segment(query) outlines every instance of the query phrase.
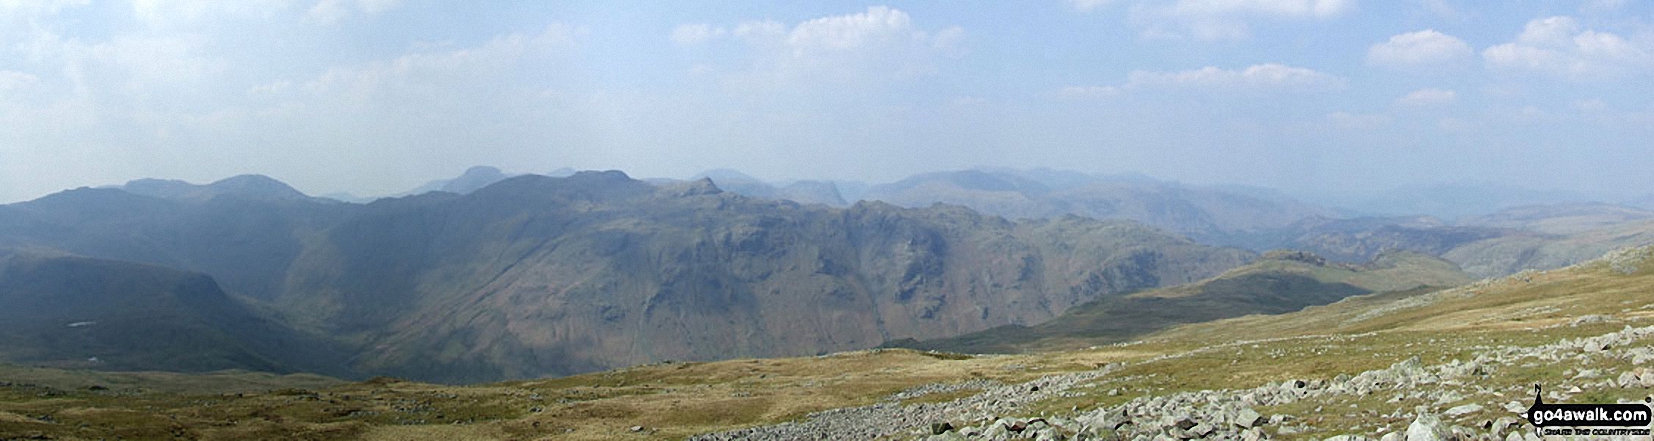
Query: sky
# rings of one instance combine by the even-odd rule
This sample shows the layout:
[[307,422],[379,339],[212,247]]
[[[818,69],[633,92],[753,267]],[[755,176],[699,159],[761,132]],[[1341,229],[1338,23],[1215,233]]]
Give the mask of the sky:
[[636,177],[686,177],[708,169],[731,168],[769,180],[809,179],[896,180],[914,173],[988,166],[1141,174],[1196,184],[1247,184],[1303,193],[1372,191],[1427,183],[1470,182],[1577,191],[1610,199],[1654,192],[1654,9],[1644,0],[1034,0],[1011,2],[657,2],[603,1],[445,2],[414,0],[0,0],[0,202],[27,200],[61,190],[152,177],[203,183],[239,174],[264,173],[312,194],[390,195],[485,164],[521,174],[564,169],[621,169]]

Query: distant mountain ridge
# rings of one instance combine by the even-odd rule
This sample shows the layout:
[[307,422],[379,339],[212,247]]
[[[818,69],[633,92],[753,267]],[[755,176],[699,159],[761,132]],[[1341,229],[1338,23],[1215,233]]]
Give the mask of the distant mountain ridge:
[[166,199],[203,200],[222,195],[235,195],[240,197],[285,200],[311,200],[312,198],[280,181],[261,175],[239,175],[203,185],[198,185],[178,180],[144,179],[134,180],[116,188],[135,194]]
[[695,175],[691,180],[708,179],[715,183],[721,189],[752,197],[771,199],[784,199],[806,204],[819,204],[837,207],[843,207],[849,204],[833,181],[825,181],[803,180],[780,184],[772,184],[731,169],[715,169]]
[[886,201],[900,206],[921,207],[937,203],[965,205],[987,213],[1013,218],[1046,218],[1068,214],[1104,219],[1127,219],[1158,227],[1210,243],[1240,245],[1249,234],[1286,227],[1307,218],[1333,216],[1334,212],[1278,195],[1261,197],[1262,192],[1186,186],[1139,176],[1098,177],[1081,173],[1046,170],[979,169],[922,174],[893,183],[873,186],[864,193],[863,199]]
[[[242,176],[205,185],[139,180],[119,188],[82,188],[0,207],[0,248],[38,250],[100,261],[138,262],[206,276],[243,307],[249,323],[264,321],[357,353],[348,370],[437,381],[466,382],[574,373],[655,361],[805,355],[910,339],[935,341],[1005,325],[1054,330],[1068,321],[1041,324],[1087,302],[1104,305],[1125,328],[1247,311],[1272,313],[1371,288],[1330,289],[1343,281],[1293,275],[1232,283],[1256,288],[1237,297],[1143,298],[1129,293],[1202,280],[1253,260],[1256,253],[1193,241],[1168,230],[1209,241],[1288,247],[1319,253],[1328,268],[1411,251],[1444,257],[1478,277],[1568,265],[1616,247],[1654,242],[1654,220],[1643,210],[1598,204],[1519,207],[1454,223],[1427,216],[1339,219],[1262,188],[1192,188],[1138,176],[1100,177],[1073,172],[980,170],[925,176],[867,190],[868,195],[955,196],[961,202],[1044,214],[1014,221],[948,202],[913,203],[915,209],[869,200],[843,207],[729,192],[716,180],[742,181],[738,172],[716,172],[695,181],[639,181],[619,172],[579,172],[565,178],[525,175],[501,179],[498,170],[475,168],[443,190],[358,204],[309,197],[266,176]],[[294,366],[299,361],[267,358],[248,367]],[[1289,298],[1263,295],[1280,290],[1322,293]],[[1139,214],[1159,223],[1157,228],[1130,218]],[[748,193],[777,187],[759,182]],[[1084,216],[1056,209],[1095,210]]]
[[258,197],[158,198],[112,189],[75,190],[0,208],[0,246],[55,248],[82,255],[163,265],[211,274],[233,293],[256,299],[301,330],[332,336],[361,354],[351,366],[361,372],[460,382],[565,374],[654,361],[807,354],[871,346],[896,337],[934,338],[1009,323],[1037,323],[1085,300],[1195,279],[1241,264],[1253,256],[1248,251],[1204,246],[1132,223],[1071,217],[1015,223],[952,205],[913,210],[867,201],[842,209],[742,196],[724,191],[710,180],[656,186],[616,172],[583,172],[570,177],[517,176],[463,195],[443,191],[358,204]]

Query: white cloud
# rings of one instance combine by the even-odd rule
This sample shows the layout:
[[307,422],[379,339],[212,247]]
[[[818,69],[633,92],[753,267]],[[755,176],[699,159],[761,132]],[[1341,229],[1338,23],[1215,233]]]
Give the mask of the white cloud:
[[1107,5],[1113,2],[1113,0],[1066,0],[1070,5],[1077,10],[1082,11],[1090,11]]
[[[1342,16],[1354,8],[1355,0],[1137,0],[1129,9],[1134,23],[1143,28],[1141,34],[1149,38],[1175,38],[1192,37],[1205,40],[1244,39],[1250,35],[1250,22],[1256,20],[1323,20]],[[1107,2],[1095,4],[1087,3],[1088,8],[1074,2],[1077,9],[1086,10],[1101,6]]]
[[303,0],[244,0],[232,1],[210,0],[132,0],[131,4],[134,17],[152,27],[162,28],[178,24],[193,23],[225,16],[242,17],[260,17],[267,16],[274,12],[290,8]]
[[1210,66],[1199,69],[1171,72],[1136,71],[1129,73],[1126,88],[1152,87],[1177,87],[1223,89],[1325,90],[1342,88],[1346,82],[1339,77],[1305,68],[1270,63],[1255,65],[1239,70],[1222,69]]
[[326,24],[334,24],[358,12],[364,15],[376,15],[399,7],[402,0],[320,0],[307,11],[311,18]]
[[680,46],[693,46],[703,44],[710,40],[721,37],[727,34],[727,30],[721,27],[714,27],[708,24],[702,23],[698,24],[685,24],[677,26],[671,34],[670,39],[672,42]]
[[854,49],[912,38],[914,33],[910,16],[903,11],[881,6],[869,8],[863,13],[817,18],[800,23],[787,35],[787,45],[797,52],[828,51],[838,51]]
[[0,17],[12,16],[24,18],[30,18],[54,15],[64,8],[86,6],[90,0],[0,0]]
[[1512,71],[1528,71],[1579,79],[1619,76],[1638,71],[1644,71],[1654,63],[1650,54],[1654,51],[1645,44],[1638,44],[1612,33],[1583,29],[1572,17],[1558,16],[1530,21],[1513,42],[1492,46],[1481,53],[1490,67]]
[[1201,16],[1238,15],[1243,14],[1299,18],[1312,17],[1323,18],[1339,15],[1350,9],[1354,5],[1354,0],[1179,0],[1171,10],[1180,15]]
[[1119,92],[1119,88],[1112,86],[1069,86],[1058,91],[1058,96],[1065,98],[1082,98],[1105,97],[1117,95]]
[[1354,114],[1346,112],[1334,112],[1327,115],[1327,120],[1336,127],[1346,129],[1361,129],[1365,130],[1379,128],[1389,123],[1389,117],[1381,114]]
[[39,78],[33,75],[21,72],[5,70],[0,70],[0,94],[4,94],[39,82]]
[[[409,53],[394,59],[355,66],[335,68],[316,78],[303,83],[304,89],[325,95],[338,94],[349,97],[375,98],[386,89],[405,89],[429,84],[435,91],[454,81],[474,81],[491,76],[529,56],[572,47],[578,30],[559,24],[552,24],[538,35],[516,33],[498,36],[476,47],[440,52]],[[254,88],[260,92],[271,92],[292,89],[283,85],[286,81],[279,81],[274,83]]]
[[1455,64],[1469,59],[1474,56],[1474,51],[1469,45],[1459,38],[1432,30],[1424,30],[1392,36],[1387,42],[1373,45],[1369,48],[1366,60],[1369,65],[1400,69],[1434,68]]
[[1458,98],[1457,93],[1452,90],[1429,88],[1417,90],[1397,99],[1396,103],[1400,105],[1414,107],[1430,107],[1451,105],[1457,102]]
[[[805,82],[856,82],[873,83],[895,79],[908,79],[933,72],[939,58],[958,55],[963,49],[965,33],[958,25],[930,32],[918,28],[906,12],[876,5],[859,13],[822,17],[801,22],[791,27],[776,21],[752,21],[738,24],[728,33],[749,46],[755,63],[737,81],[749,86],[790,87]],[[699,37],[699,30],[685,30],[686,37]],[[716,33],[718,28],[708,25],[709,32]]]

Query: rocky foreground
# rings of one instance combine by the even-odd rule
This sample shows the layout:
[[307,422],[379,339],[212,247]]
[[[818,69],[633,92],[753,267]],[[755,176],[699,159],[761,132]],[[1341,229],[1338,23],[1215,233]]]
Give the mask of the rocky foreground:
[[[1531,385],[1505,384],[1489,387],[1506,367],[1641,365],[1654,360],[1654,349],[1647,346],[1654,327],[1626,327],[1621,331],[1583,338],[1570,338],[1539,346],[1476,347],[1468,359],[1426,366],[1415,356],[1385,368],[1327,379],[1296,379],[1249,389],[1209,390],[1139,397],[1121,404],[1085,410],[1076,408],[1067,416],[1028,415],[1019,409],[1048,398],[1089,394],[1080,387],[1122,369],[1127,363],[1114,363],[1091,371],[1053,375],[1015,385],[984,381],[928,385],[895,394],[879,404],[814,413],[800,421],[692,437],[696,440],[759,440],[907,438],[1008,440],[1013,439],[1056,440],[1117,439],[1140,440],[1206,439],[1300,439],[1317,432],[1348,431],[1340,435],[1322,438],[1329,441],[1514,440],[1541,439],[1521,415],[1532,401]],[[1547,391],[1547,401],[1565,401],[1587,390],[1654,387],[1654,371],[1636,367],[1610,376],[1605,369],[1570,369],[1571,387]],[[1317,427],[1327,413],[1358,420],[1406,422],[1370,428]],[[1221,345],[1138,363],[1174,361],[1178,358],[1257,347],[1255,340]],[[981,389],[977,395],[941,403],[898,404],[925,394],[951,392],[963,389]],[[1300,414],[1266,412],[1261,409],[1325,403]],[[1328,406],[1349,401],[1386,403],[1388,407]],[[1304,337],[1297,340],[1349,340],[1360,336]],[[1592,315],[1565,326],[1577,326],[1608,319]],[[1102,393],[1112,396],[1126,392],[1117,388]]]

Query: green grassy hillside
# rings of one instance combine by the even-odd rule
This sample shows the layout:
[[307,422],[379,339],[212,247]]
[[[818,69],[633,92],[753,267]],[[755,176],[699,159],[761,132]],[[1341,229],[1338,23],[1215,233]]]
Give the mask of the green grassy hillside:
[[213,280],[205,275],[149,265],[72,256],[59,253],[0,249],[0,324],[0,361],[48,366],[116,370],[206,371],[239,368],[278,372],[307,371],[349,376],[344,354],[324,340],[299,333],[259,314],[222,292]]
[[1420,292],[1469,283],[1469,278],[1452,263],[1422,254],[1403,252],[1386,253],[1366,265],[1334,264],[1311,254],[1298,252],[1274,252],[1253,263],[1201,282],[1100,299],[1074,308],[1052,320],[1032,326],[1006,326],[960,336],[921,342],[912,341],[892,342],[890,346],[968,353],[1005,353],[1073,349],[1123,341],[1174,326],[1253,314],[1279,314],[1311,306],[1331,303],[1347,297],[1378,292]]

